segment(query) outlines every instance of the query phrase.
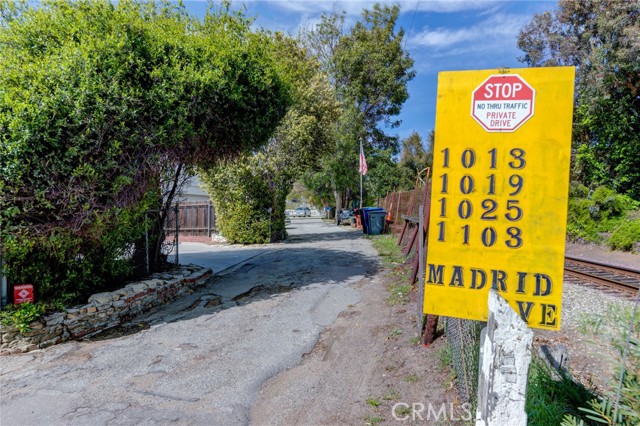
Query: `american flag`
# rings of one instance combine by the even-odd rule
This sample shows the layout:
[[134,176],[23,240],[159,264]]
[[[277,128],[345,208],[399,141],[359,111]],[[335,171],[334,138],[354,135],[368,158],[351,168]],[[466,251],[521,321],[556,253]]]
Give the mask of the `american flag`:
[[363,176],[367,174],[368,168],[365,157],[362,143],[360,143],[360,154],[359,171]]

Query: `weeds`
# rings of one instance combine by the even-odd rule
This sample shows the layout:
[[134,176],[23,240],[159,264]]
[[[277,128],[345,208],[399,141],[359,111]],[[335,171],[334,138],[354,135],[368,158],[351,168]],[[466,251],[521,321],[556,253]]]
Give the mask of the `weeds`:
[[452,357],[451,348],[449,344],[445,344],[447,345],[444,345],[438,349],[438,357],[440,364],[441,368],[449,368],[451,365],[452,361]]
[[389,337],[397,337],[403,334],[403,331],[399,328],[396,327],[392,329],[389,334]]
[[419,381],[419,377],[417,374],[413,373],[412,373],[405,376],[404,376],[403,380],[408,383],[416,383]]
[[411,408],[405,405],[400,405],[395,407],[395,415],[398,417],[402,418],[411,413]]
[[370,238],[375,248],[382,259],[383,265],[390,267],[394,267],[404,262],[404,257],[395,239],[392,235],[381,235]]
[[613,426],[637,426],[640,422],[640,314],[628,307],[621,306],[617,304],[610,304],[606,314],[598,317],[585,319],[581,323],[585,332],[590,332],[602,342],[610,345],[618,351],[617,365],[615,373],[608,388],[604,390],[602,396],[591,395],[581,401],[579,413],[570,413],[563,418],[562,426],[582,426],[592,424],[603,424]]
[[381,235],[379,236],[369,237],[382,260],[383,265],[386,267],[395,268],[388,275],[393,278],[387,287],[390,294],[388,302],[392,306],[405,304],[409,302],[409,294],[412,289],[411,285],[407,284],[408,278],[408,268],[398,265],[403,265],[404,261],[404,257],[394,237],[390,235]]
[[378,407],[381,403],[380,400],[379,400],[375,398],[368,398],[366,403],[374,407]]
[[535,357],[530,365],[526,407],[529,426],[537,426],[560,425],[565,415],[569,414],[582,417],[578,409],[581,405],[595,396],[581,384],[574,382],[571,378],[564,376],[559,380],[554,380],[550,369]]
[[388,401],[393,401],[398,400],[401,396],[401,395],[398,391],[394,389],[390,389],[387,393],[383,398],[383,400]]
[[384,421],[385,421],[385,419],[381,417],[372,415],[368,416],[364,419],[366,425],[376,425]]

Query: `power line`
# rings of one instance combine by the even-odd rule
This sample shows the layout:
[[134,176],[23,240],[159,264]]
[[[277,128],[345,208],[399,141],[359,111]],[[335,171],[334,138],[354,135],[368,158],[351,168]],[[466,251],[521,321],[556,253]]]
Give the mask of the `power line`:
[[404,44],[404,48],[406,51],[406,45],[408,37],[409,34],[412,28],[415,17],[417,13],[418,8],[421,0],[418,0],[416,4],[412,18],[410,24],[409,28],[407,32],[407,38],[405,38]]

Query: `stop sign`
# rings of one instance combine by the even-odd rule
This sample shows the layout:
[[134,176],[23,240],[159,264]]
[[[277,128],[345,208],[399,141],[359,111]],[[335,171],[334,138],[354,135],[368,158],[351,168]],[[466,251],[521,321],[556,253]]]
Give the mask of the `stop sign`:
[[534,108],[535,91],[526,81],[516,74],[501,74],[490,76],[472,92],[472,106],[471,115],[487,132],[513,132],[533,116]]

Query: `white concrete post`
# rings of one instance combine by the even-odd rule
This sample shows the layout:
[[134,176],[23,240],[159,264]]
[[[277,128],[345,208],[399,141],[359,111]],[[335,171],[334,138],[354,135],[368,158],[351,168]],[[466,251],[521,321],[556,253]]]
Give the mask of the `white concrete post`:
[[533,333],[519,316],[495,290],[491,290],[489,296],[489,315],[485,338],[482,344],[481,353],[476,420],[476,426],[527,426],[527,417],[525,408],[528,373],[531,356]]

